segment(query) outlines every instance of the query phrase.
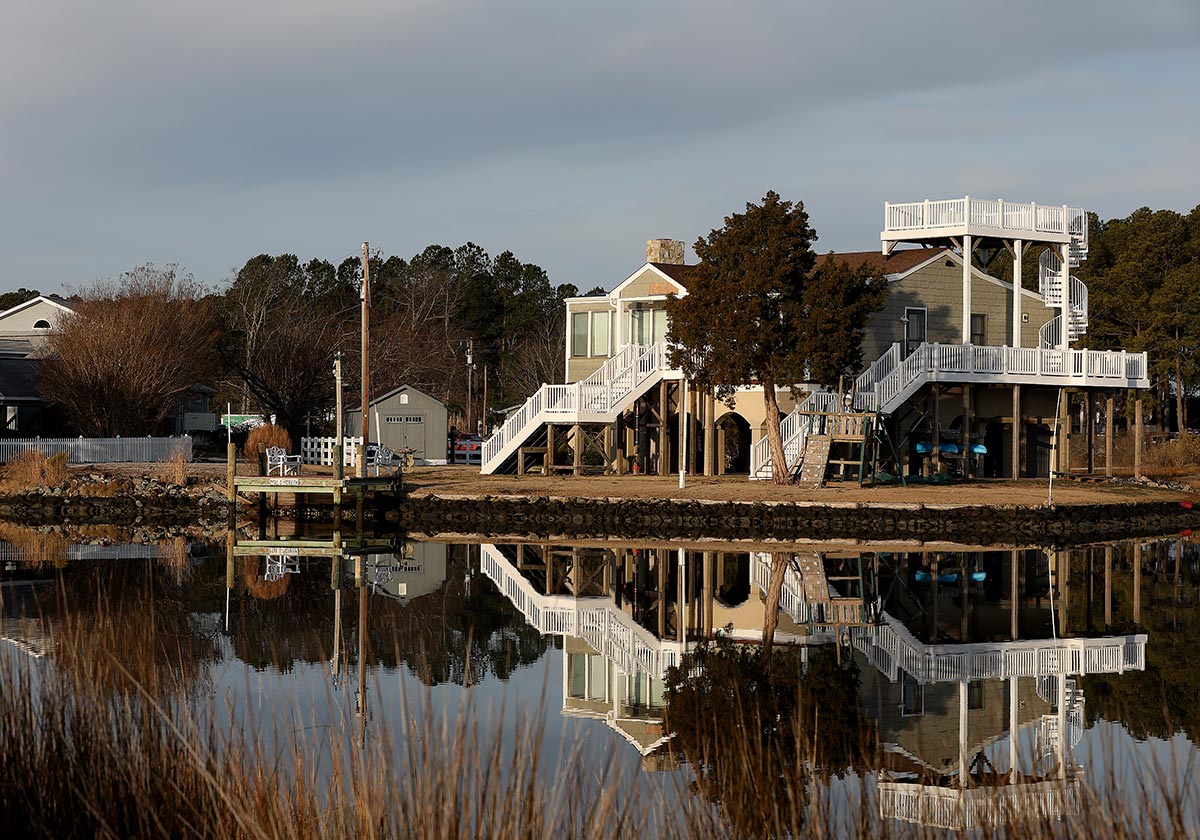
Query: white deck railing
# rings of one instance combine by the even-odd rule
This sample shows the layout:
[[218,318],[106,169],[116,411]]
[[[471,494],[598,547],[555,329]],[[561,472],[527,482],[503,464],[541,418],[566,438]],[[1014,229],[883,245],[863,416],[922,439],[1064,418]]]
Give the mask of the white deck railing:
[[1114,637],[1026,640],[1005,642],[940,645],[927,645],[919,641],[899,622],[885,613],[881,625],[850,629],[852,642],[874,667],[894,682],[902,671],[922,684],[1017,677],[1072,676],[1096,673],[1123,673],[1130,670],[1144,670],[1146,634]]
[[880,818],[901,820],[928,827],[959,831],[998,827],[1010,819],[1018,818],[1024,823],[1061,819],[1065,814],[1078,812],[1080,805],[1080,783],[1078,775],[1067,779],[1002,785],[991,785],[966,789],[902,782],[880,781],[878,785]]
[[637,623],[608,597],[578,598],[571,596],[548,596],[537,592],[533,585],[511,563],[496,546],[484,543],[481,547],[481,566],[483,571],[535,629],[542,633],[583,638],[593,648],[627,674],[642,672],[657,678],[664,677],[668,668],[678,665],[685,650],[684,644],[659,639]]
[[957,199],[885,204],[884,234],[943,229],[964,229],[968,227],[979,227],[1005,231],[1054,234],[1075,237],[1085,249],[1087,242],[1087,212],[1082,208],[1064,206],[1052,206],[965,197]]
[[[1054,387],[1061,386],[1128,387],[1132,384],[1148,388],[1148,361],[1146,353],[1068,349],[924,343],[899,363],[899,346],[895,345],[855,381],[852,406],[854,411],[891,414],[923,386],[931,382],[969,382],[1003,384],[1042,384]],[[806,412],[835,410],[838,397],[828,392],[817,392],[804,400],[780,424],[789,467],[794,467],[802,451],[806,433]],[[765,436],[751,448],[751,475],[757,477],[770,475],[770,454]]]
[[79,438],[14,438],[0,439],[0,461],[7,462],[25,451],[36,450],[48,457],[65,452],[70,463],[158,462],[168,460],[181,453],[186,460],[192,460],[193,440],[189,435],[179,437]]
[[553,421],[566,422],[581,420],[589,422],[608,422],[615,418],[615,409],[637,389],[653,377],[669,369],[668,352],[664,343],[645,346],[625,345],[598,370],[582,381],[563,385],[543,385],[484,442],[482,456],[483,472],[492,472],[511,452],[511,445],[519,438],[525,438],[541,423]]

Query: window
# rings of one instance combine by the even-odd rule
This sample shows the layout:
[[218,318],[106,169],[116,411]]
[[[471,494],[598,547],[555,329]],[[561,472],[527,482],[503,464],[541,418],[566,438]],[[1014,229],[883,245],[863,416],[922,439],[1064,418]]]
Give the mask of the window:
[[905,716],[916,716],[923,715],[923,686],[907,673],[902,673],[902,694],[901,713]]
[[653,326],[654,330],[653,339],[656,342],[665,342],[667,333],[667,313],[665,309],[654,309]]
[[982,314],[972,314],[970,321],[971,343],[974,345],[987,345],[986,315]]
[[631,343],[643,346],[652,343],[651,333],[652,329],[651,322],[651,311],[645,308],[635,308],[631,310],[632,326],[631,333],[632,339]]
[[905,309],[904,314],[905,337],[904,352],[905,357],[916,351],[919,346],[927,340],[927,310],[923,308],[914,308],[910,307]]
[[51,326],[48,320],[40,319],[32,326],[36,330],[49,330]]
[[409,395],[406,393],[400,395],[399,403],[406,406],[409,402]]
[[969,682],[967,688],[967,708],[973,710],[984,709],[984,703],[983,682]]
[[589,313],[583,312],[578,312],[572,314],[571,333],[571,355],[577,357],[586,357],[588,353],[588,337]]
[[609,356],[609,312],[594,312],[592,316],[591,351],[591,356]]

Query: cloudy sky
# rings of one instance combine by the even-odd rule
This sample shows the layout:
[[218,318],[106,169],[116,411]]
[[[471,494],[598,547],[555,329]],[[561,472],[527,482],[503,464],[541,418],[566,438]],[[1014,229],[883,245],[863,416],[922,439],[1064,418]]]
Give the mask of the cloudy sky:
[[555,283],[611,287],[640,264],[647,237],[697,238],[770,188],[806,203],[824,251],[877,248],[883,202],[964,195],[1082,205],[1108,218],[1148,205],[1187,211],[1200,202],[1200,3],[1196,0],[934,0],[690,2],[283,0],[4,0],[0,10],[0,239],[5,249],[0,291],[25,286],[54,292],[118,274],[143,262],[178,262],[215,286],[253,254],[288,252],[337,260],[356,253],[364,239],[388,254],[411,255],[428,244],[471,241],[545,266]]

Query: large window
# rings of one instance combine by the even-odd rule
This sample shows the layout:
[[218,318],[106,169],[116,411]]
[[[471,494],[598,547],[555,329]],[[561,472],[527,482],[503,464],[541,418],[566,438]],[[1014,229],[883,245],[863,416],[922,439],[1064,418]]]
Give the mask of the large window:
[[578,357],[588,356],[589,313],[583,312],[578,312],[572,314],[571,329],[571,355]]
[[571,357],[605,357],[610,355],[609,339],[610,331],[610,314],[607,310],[597,312],[574,312],[571,317]]
[[643,346],[665,341],[667,333],[667,313],[665,309],[637,306],[630,310],[631,319],[630,326],[631,343]]

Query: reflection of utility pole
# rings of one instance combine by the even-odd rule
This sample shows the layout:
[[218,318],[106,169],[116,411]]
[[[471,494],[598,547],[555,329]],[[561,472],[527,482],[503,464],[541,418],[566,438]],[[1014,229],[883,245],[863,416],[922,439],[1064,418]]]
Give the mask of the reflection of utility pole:
[[366,680],[366,643],[367,589],[365,577],[364,558],[360,555],[357,559],[357,582],[359,589],[358,646],[358,688],[356,709],[359,719],[359,743],[365,743],[365,734],[367,713],[366,698],[367,689]]
[[473,360],[473,339],[468,339],[467,346],[466,360],[468,379],[468,390],[466,412],[466,425],[468,434],[474,433],[473,416],[473,369],[474,365]]

